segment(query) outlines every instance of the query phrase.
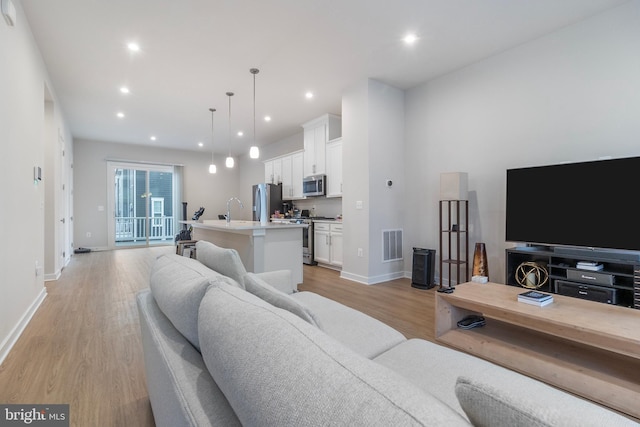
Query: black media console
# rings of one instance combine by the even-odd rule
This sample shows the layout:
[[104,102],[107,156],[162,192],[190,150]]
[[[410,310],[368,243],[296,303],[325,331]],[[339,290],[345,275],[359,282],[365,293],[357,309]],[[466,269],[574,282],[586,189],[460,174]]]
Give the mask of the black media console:
[[[538,290],[590,300],[640,309],[640,256],[634,253],[621,253],[583,249],[526,246],[506,249],[506,275],[505,284],[519,287],[516,277],[516,271],[522,263],[533,262],[542,267],[548,272],[548,282]],[[577,268],[578,262],[594,262],[603,266],[602,270],[595,271]]]

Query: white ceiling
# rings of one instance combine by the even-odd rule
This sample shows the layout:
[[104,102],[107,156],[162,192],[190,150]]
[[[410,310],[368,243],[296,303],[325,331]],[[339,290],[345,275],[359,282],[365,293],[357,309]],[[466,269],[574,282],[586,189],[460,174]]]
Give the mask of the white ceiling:
[[[227,90],[237,93],[231,100],[231,128],[246,132],[243,138],[231,138],[232,153],[246,153],[253,138],[253,82],[250,67],[261,69],[256,78],[257,145],[272,143],[301,131],[300,124],[327,112],[340,114],[342,91],[362,79],[373,78],[402,89],[407,89],[623,3],[627,0],[223,0],[20,0],[42,53],[58,98],[74,138],[87,139],[206,151],[211,149],[211,107],[216,108],[214,141],[216,152],[227,152],[229,123]],[[410,30],[420,36],[415,46],[405,46],[401,39]],[[126,51],[127,42],[138,41],[142,50],[137,55]],[[128,96],[118,92],[121,85],[131,88]],[[303,96],[310,89],[317,95],[310,101]],[[274,119],[268,124],[261,119],[266,113]],[[116,111],[123,111],[127,117],[118,120]],[[150,141],[150,135],[157,135],[157,142]],[[206,144],[198,149],[199,140]]]

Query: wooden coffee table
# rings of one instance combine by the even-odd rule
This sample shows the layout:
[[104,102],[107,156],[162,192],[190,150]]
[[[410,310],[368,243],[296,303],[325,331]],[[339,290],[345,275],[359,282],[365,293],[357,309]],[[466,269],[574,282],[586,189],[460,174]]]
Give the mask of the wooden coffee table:
[[[527,289],[492,283],[465,283],[457,286],[452,294],[437,293],[435,335],[438,342],[461,350],[532,377],[636,418],[640,420],[640,310],[556,295],[552,304],[543,307],[517,302],[517,295]],[[457,329],[457,321],[470,314],[482,314],[486,320],[486,326],[469,330]]]

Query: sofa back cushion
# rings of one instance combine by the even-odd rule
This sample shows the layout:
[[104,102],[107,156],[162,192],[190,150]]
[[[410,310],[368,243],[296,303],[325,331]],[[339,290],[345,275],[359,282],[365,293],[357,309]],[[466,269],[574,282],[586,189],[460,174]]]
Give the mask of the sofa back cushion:
[[224,248],[217,246],[210,242],[199,240],[196,244],[196,259],[209,268],[225,276],[232,278],[244,288],[244,277],[247,272],[238,253],[235,249]]
[[273,306],[248,293],[221,283],[215,283],[208,289],[199,309],[199,332],[203,358],[210,373],[224,394],[243,425],[277,426],[290,425],[340,425],[361,426],[384,425],[469,425],[462,417],[436,398],[420,390],[393,372],[352,352],[297,316]]
[[545,426],[569,426],[578,425],[582,427],[610,427],[638,426],[638,424],[623,416],[537,381],[521,376],[514,376],[512,372],[504,370],[502,375],[495,375],[490,382],[467,377],[459,377],[456,383],[455,392],[463,409],[474,426],[480,427]]
[[200,303],[211,280],[219,280],[233,286],[240,287],[238,283],[208,268],[196,260],[173,254],[159,256],[154,263],[151,270],[150,286],[153,296],[161,310],[174,326],[196,349],[200,350],[197,326],[197,314]]
[[288,311],[296,315],[307,322],[315,326],[319,326],[312,312],[302,303],[292,298],[288,295],[280,291],[267,283],[254,273],[248,273],[245,277],[245,289],[249,292],[263,300],[277,307]]

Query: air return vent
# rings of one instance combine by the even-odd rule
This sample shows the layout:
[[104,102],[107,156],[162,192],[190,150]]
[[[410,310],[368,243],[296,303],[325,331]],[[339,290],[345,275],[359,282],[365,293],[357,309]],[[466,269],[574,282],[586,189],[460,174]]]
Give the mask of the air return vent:
[[403,241],[402,237],[403,233],[403,229],[398,229],[394,230],[382,230],[383,248],[383,262],[402,260],[403,256],[402,251]]

